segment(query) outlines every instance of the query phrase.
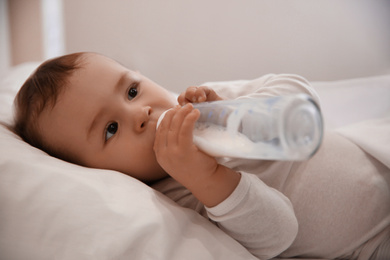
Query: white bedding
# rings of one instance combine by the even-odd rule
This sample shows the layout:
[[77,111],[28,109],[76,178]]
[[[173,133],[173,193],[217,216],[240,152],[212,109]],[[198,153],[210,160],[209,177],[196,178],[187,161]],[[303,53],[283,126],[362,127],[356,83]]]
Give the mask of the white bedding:
[[[37,64],[28,63],[13,68],[2,76],[0,86],[0,141],[0,259],[173,259],[250,259],[254,258],[242,246],[193,211],[181,208],[162,195],[137,180],[114,171],[90,169],[71,164],[51,157],[25,143],[2,124],[11,122],[13,98],[20,86]],[[325,123],[329,129],[371,118],[380,117],[390,113],[390,75],[333,82],[319,82],[313,83],[321,98]]]

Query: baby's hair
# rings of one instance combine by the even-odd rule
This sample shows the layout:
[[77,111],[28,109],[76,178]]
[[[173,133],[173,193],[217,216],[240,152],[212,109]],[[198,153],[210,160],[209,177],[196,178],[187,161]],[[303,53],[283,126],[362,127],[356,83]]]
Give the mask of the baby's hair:
[[54,107],[60,94],[65,88],[72,73],[82,67],[82,59],[85,54],[81,52],[62,56],[45,61],[34,71],[24,83],[15,98],[14,104],[15,106],[14,131],[24,140],[33,146],[45,151],[54,156],[63,159],[68,159],[61,156],[61,152],[56,150],[48,145],[44,143],[43,139],[40,135],[38,123],[38,118],[44,109],[50,108]]

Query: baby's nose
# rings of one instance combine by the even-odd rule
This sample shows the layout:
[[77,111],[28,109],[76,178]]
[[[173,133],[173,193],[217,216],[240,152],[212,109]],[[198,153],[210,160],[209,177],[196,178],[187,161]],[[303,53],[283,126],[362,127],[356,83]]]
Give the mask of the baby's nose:
[[144,131],[150,119],[151,111],[152,113],[152,108],[148,106],[149,107],[146,107],[142,108],[138,116],[137,117],[137,121],[135,126],[137,131],[141,132]]

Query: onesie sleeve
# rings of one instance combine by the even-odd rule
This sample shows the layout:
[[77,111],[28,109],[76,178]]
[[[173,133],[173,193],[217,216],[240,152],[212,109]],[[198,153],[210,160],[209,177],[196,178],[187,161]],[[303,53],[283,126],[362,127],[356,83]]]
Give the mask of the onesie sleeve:
[[282,193],[266,185],[258,178],[255,175],[241,172],[242,176],[238,185],[231,195],[225,200],[216,206],[211,208],[205,207],[209,218],[213,221],[226,233],[235,239],[248,249],[252,254],[261,259],[268,259],[277,256],[291,245],[297,235],[298,225],[291,203]]
[[320,101],[318,95],[307,80],[299,75],[291,74],[268,74],[253,80],[240,80],[236,81],[214,82],[204,83],[203,85],[211,87],[222,97],[227,99],[271,97],[304,93],[308,95],[319,105]]
[[259,178],[252,174],[241,172],[241,178],[239,184],[229,197],[216,206],[211,208],[207,208],[194,197],[190,191],[172,178],[167,178],[151,186],[161,192],[183,207],[189,208],[194,210],[214,223],[222,230],[240,243],[255,256],[261,259],[268,259],[278,255],[290,246],[297,235],[298,225],[291,203],[283,194],[263,183]]

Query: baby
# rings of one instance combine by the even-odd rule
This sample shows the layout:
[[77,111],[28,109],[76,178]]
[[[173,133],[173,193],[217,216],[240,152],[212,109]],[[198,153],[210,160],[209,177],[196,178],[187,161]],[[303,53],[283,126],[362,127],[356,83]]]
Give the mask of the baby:
[[[16,109],[15,130],[24,140],[56,157],[88,167],[117,170],[151,185],[184,206],[193,208],[210,219],[259,258],[284,257],[343,258],[352,259],[383,259],[390,256],[390,176],[388,168],[347,139],[335,133],[327,133],[322,146],[314,157],[304,162],[281,162],[229,159],[222,162],[200,151],[192,142],[192,131],[200,112],[190,104],[198,102],[222,100],[224,95],[229,98],[252,98],[300,93],[304,92],[319,100],[306,80],[296,75],[268,75],[232,89],[201,87],[190,87],[175,100],[171,93],[138,72],[129,70],[111,59],[96,53],[75,53],[44,62],[26,81],[15,99]],[[171,109],[164,118],[156,131],[157,118],[167,109]]]

